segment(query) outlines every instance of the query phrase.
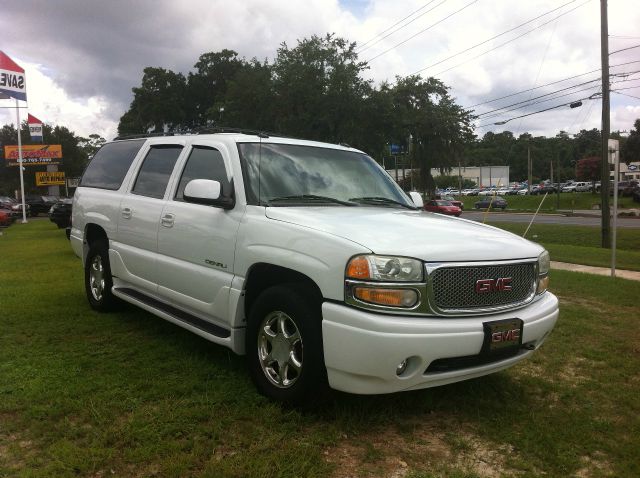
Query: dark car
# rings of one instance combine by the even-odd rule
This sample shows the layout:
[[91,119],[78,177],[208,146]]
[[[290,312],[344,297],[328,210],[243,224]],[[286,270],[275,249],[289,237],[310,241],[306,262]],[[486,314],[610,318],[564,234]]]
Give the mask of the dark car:
[[487,209],[491,206],[491,209],[500,209],[504,210],[507,206],[507,201],[503,198],[499,196],[488,196],[479,201],[474,204],[475,209]]
[[461,213],[461,208],[451,203],[451,201],[441,200],[431,200],[426,202],[424,206],[424,210],[437,213],[459,217]]
[[72,204],[73,200],[69,198],[63,198],[54,204],[50,209],[48,214],[51,222],[55,223],[59,228],[66,228],[71,226],[71,220]]
[[58,198],[51,196],[26,196],[25,201],[30,207],[31,215],[36,216],[39,214],[44,213],[44,214],[48,213],[52,206],[57,202]]
[[531,194],[534,195],[552,194],[557,192],[556,186],[554,185],[545,185],[541,186],[537,189],[532,189]]
[[640,203],[640,186],[636,186],[633,191],[632,193],[632,197],[634,202]]
[[[19,217],[22,217],[22,203],[8,196],[0,196],[0,209],[6,209],[12,211],[13,218],[16,219]],[[26,204],[26,216],[30,216],[30,208],[29,204]]]

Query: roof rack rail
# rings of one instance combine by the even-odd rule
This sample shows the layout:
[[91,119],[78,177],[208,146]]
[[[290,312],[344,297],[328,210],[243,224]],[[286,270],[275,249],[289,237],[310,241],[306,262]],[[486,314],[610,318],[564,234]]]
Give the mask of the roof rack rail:
[[263,131],[241,128],[230,127],[224,126],[207,126],[203,127],[197,128],[193,132],[200,134],[230,133],[234,133],[255,135],[261,138],[268,138],[270,135]]
[[160,132],[158,133],[145,133],[126,135],[116,136],[113,141],[120,140],[135,139],[153,137],[169,136],[173,136],[176,134],[184,134],[180,132]]

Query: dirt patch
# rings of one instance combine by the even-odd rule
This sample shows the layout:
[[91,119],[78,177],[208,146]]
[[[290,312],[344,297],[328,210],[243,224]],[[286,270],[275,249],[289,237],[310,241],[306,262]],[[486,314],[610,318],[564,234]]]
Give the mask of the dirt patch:
[[517,474],[517,471],[507,468],[506,457],[515,454],[512,445],[489,443],[467,430],[463,431],[459,425],[454,424],[450,427],[441,425],[420,426],[408,434],[391,429],[375,433],[342,438],[338,443],[324,451],[325,460],[336,466],[332,478],[376,477],[402,478],[412,471],[416,471],[439,474],[444,470],[451,469],[461,470],[485,478],[495,478]]
[[614,472],[611,464],[604,453],[600,452],[596,452],[591,456],[585,456],[581,457],[582,467],[573,475],[578,478],[589,478],[595,476],[614,476]]

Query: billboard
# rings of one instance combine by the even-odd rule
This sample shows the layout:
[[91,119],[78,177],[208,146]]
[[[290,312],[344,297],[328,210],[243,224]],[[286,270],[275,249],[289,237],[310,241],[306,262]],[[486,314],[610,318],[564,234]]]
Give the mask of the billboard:
[[35,175],[36,182],[36,186],[44,186],[65,185],[65,173],[56,171],[57,172],[36,172]]
[[[62,149],[60,144],[55,145],[22,145],[23,166],[58,165],[62,163]],[[18,145],[4,145],[4,155],[7,166],[18,166]]]

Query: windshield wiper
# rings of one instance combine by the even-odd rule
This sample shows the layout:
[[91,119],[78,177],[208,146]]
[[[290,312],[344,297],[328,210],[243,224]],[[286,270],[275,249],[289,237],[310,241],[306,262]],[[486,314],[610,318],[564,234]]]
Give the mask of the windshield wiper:
[[358,202],[367,204],[380,205],[398,205],[408,209],[414,210],[419,208],[414,206],[404,203],[385,197],[379,197],[375,196],[373,197],[366,197],[350,198],[349,201]]
[[346,206],[357,206],[354,203],[337,199],[335,198],[317,195],[304,194],[302,195],[297,195],[283,196],[270,199],[266,204],[271,204],[272,202],[289,201],[305,202],[307,201],[317,203],[327,203],[338,204]]

